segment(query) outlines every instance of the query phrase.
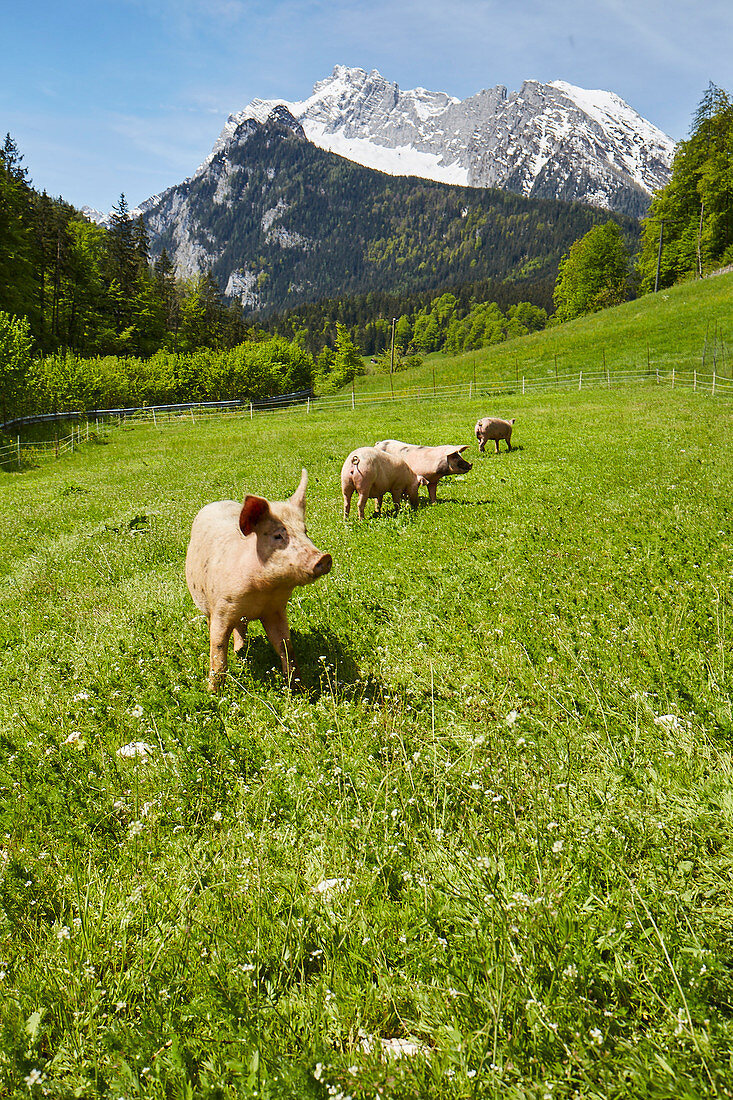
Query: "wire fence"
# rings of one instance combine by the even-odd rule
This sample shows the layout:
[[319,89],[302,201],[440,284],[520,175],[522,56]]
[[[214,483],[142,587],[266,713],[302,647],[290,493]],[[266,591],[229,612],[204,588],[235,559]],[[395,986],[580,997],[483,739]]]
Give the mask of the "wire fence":
[[733,379],[718,374],[673,368],[669,370],[649,369],[579,371],[572,374],[554,374],[544,378],[518,376],[508,380],[476,380],[448,385],[396,386],[392,375],[390,389],[357,392],[353,386],[350,392],[316,398],[308,391],[255,401],[191,403],[44,415],[11,422],[15,428],[52,421],[76,421],[68,435],[44,441],[23,441],[18,433],[14,443],[0,447],[0,466],[21,468],[44,458],[59,458],[87,444],[108,437],[112,429],[127,423],[153,424],[159,430],[171,425],[185,423],[195,424],[221,418],[246,419],[284,414],[301,417],[323,412],[328,413],[402,401],[442,401],[509,396],[558,391],[572,392],[590,388],[609,388],[621,384],[668,385],[719,398],[733,397]]

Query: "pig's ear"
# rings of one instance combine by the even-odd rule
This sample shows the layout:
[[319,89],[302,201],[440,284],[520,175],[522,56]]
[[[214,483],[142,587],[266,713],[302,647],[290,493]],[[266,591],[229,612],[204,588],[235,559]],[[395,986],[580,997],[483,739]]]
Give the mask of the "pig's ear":
[[268,500],[257,496],[247,495],[242,506],[239,519],[239,525],[240,529],[245,536],[249,535],[256,526],[270,511]]
[[463,445],[455,449],[458,454],[461,454],[467,449],[469,445]]
[[303,468],[299,485],[295,492],[290,499],[293,504],[298,507],[301,511],[305,512],[305,496],[308,479],[307,469]]

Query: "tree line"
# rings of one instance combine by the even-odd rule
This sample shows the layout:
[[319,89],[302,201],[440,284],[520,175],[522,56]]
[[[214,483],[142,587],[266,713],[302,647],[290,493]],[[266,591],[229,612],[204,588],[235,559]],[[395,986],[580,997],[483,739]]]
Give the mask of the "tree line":
[[242,339],[246,329],[239,306],[229,303],[209,273],[186,281],[175,277],[173,264],[164,250],[152,264],[147,231],[142,217],[132,218],[124,194],[112,211],[109,229],[95,224],[61,198],[53,198],[33,188],[16,143],[8,133],[0,154],[0,311],[27,318],[37,351],[46,355],[64,347],[80,355],[118,355],[147,356],[162,348],[182,352],[201,347],[229,347]]

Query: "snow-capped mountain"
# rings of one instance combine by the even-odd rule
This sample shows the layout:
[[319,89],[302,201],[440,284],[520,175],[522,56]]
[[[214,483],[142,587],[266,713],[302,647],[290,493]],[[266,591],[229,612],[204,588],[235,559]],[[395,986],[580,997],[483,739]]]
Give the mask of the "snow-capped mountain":
[[[562,254],[594,225],[607,221],[608,212],[582,203],[567,204],[496,189],[444,184],[413,176],[389,176],[324,150],[306,138],[302,124],[280,103],[260,121],[246,117],[193,176],[146,203],[143,215],[155,256],[165,249],[181,277],[210,272],[224,292],[252,311],[270,311],[321,298],[389,291],[418,292],[490,279],[542,284],[553,281]],[[638,236],[638,221],[620,214],[613,214],[632,247]]]
[[421,88],[404,91],[378,73],[337,65],[330,77],[315,84],[311,97],[299,102],[254,99],[248,106],[230,116],[207,159],[196,174],[206,170],[213,157],[225,150],[242,123],[250,119],[262,123],[278,108],[284,108],[299,121],[307,138],[316,145],[368,167],[396,175],[413,175],[442,182],[479,187],[498,187],[528,196],[577,200],[638,216],[646,211],[651,193],[668,182],[675,142],[612,92],[586,90],[559,80],[546,84],[526,80],[519,91],[510,93],[501,84],[463,100]]
[[[182,277],[210,270],[226,293],[252,309],[279,308],[294,301],[345,292],[358,293],[390,282],[403,287],[416,278],[411,265],[416,262],[426,286],[479,278],[515,278],[555,270],[571,224],[597,224],[603,210],[637,218],[646,212],[652,192],[668,181],[675,143],[611,92],[583,90],[561,81],[545,84],[528,80],[516,94],[499,85],[463,100],[421,88],[403,91],[378,73],[338,66],[304,101],[256,100],[229,117],[210,154],[191,177],[144,202],[131,214],[143,215],[156,256],[164,246]],[[523,225],[503,224],[498,210],[509,197],[524,204]],[[582,210],[537,201],[559,199],[584,203]],[[385,177],[367,169],[407,178],[385,189]],[[449,206],[453,212],[438,234],[437,227]],[[415,209],[430,209],[418,227]],[[551,235],[543,244],[541,225],[552,226]],[[434,182],[452,185],[450,199]],[[416,238],[407,248],[405,238],[414,232]],[[456,242],[447,250],[446,235]]]

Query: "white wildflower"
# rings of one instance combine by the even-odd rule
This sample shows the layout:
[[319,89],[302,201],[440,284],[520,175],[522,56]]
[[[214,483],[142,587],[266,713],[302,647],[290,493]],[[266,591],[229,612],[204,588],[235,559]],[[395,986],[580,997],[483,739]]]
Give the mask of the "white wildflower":
[[78,693],[78,694],[74,696],[72,701],[76,702],[81,701],[85,701],[89,699],[89,693],[83,691]]
[[315,1066],[313,1074],[314,1078],[318,1081],[320,1081],[322,1076],[323,1070],[323,1066],[320,1062]]
[[603,1044],[603,1035],[600,1029],[596,1028],[591,1028],[589,1034],[591,1039],[593,1043],[599,1046]]
[[669,732],[676,731],[680,728],[680,722],[678,717],[673,714],[654,716],[654,723],[665,729]]
[[29,1089],[43,1080],[43,1075],[38,1069],[34,1068],[30,1072],[24,1079]]
[[429,1053],[429,1048],[423,1044],[418,1043],[413,1040],[395,1037],[387,1039],[381,1038],[380,1043],[384,1052],[392,1057],[414,1056],[418,1054],[425,1054]]
[[142,706],[138,704],[130,710],[130,715],[134,718],[141,718],[144,712]]
[[212,816],[212,820],[217,823],[222,821],[222,814],[220,811],[216,811]]
[[558,854],[562,851],[564,844],[563,840],[558,839],[553,843],[552,847],[552,851],[554,854]]
[[322,880],[313,888],[313,892],[322,894],[327,893],[333,890],[345,890],[349,888],[351,884],[351,879],[347,878],[332,878]]
[[117,750],[116,755],[125,758],[139,758],[141,763],[148,763],[155,750],[153,746],[141,741],[135,741],[123,746]]
[[144,826],[142,820],[135,820],[129,827],[129,834],[131,838],[137,837],[143,830]]
[[68,745],[73,745],[79,748],[83,748],[85,743],[84,741],[82,732],[78,730],[73,730],[64,741],[63,744]]
[[64,925],[59,928],[56,933],[59,942],[70,939],[71,933],[69,927]]
[[516,721],[519,715],[518,710],[513,709],[506,715],[505,721],[508,726],[512,726]]

